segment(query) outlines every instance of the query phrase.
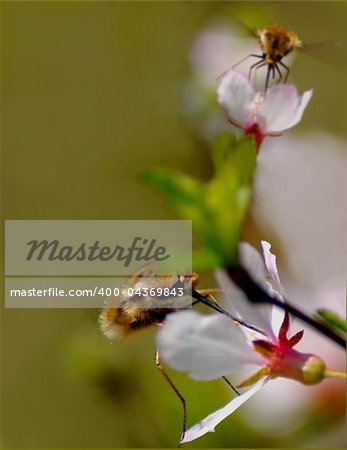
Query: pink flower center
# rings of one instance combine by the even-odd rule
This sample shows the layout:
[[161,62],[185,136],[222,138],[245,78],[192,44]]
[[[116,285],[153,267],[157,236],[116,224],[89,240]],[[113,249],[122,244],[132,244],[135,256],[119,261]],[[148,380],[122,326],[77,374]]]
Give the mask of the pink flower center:
[[257,123],[254,122],[248,126],[244,129],[245,135],[254,135],[257,148],[258,151],[259,149],[259,148],[265,136],[261,131]]
[[266,366],[267,372],[271,376],[275,377],[279,376],[296,380],[306,384],[314,384],[320,382],[324,377],[325,366],[323,361],[315,355],[300,353],[292,348],[302,339],[304,331],[300,331],[290,338],[287,337],[290,323],[289,315],[286,311],[284,319],[279,332],[278,339],[275,343],[263,340],[259,340],[253,341],[254,349],[269,361]]

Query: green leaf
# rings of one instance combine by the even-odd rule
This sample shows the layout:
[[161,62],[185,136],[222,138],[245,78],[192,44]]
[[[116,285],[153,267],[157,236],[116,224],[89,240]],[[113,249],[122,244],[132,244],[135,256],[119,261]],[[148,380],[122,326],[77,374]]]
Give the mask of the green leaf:
[[197,272],[199,272],[205,270],[212,269],[220,265],[220,262],[216,256],[216,254],[210,250],[206,248],[199,248],[201,249],[197,249],[193,250],[192,261],[192,265]]
[[245,137],[239,140],[230,134],[223,134],[213,143],[213,159],[215,167],[215,174],[209,182],[203,183],[183,174],[160,169],[154,169],[142,173],[142,179],[162,191],[180,217],[192,220],[194,229],[205,251],[205,263],[207,259],[206,255],[216,265],[230,266],[236,264],[238,244],[241,238],[243,224],[245,219],[251,198],[253,178],[256,165],[256,147],[252,137]]
[[167,198],[171,206],[181,218],[187,219],[199,222],[202,221],[200,204],[203,202],[203,185],[199,182],[182,173],[174,172],[163,169],[153,169],[151,170],[143,171],[140,175],[141,179],[161,191]]
[[227,134],[223,134],[217,138],[213,145],[213,157],[216,173],[213,179],[209,182],[206,195],[206,202],[211,215],[210,219],[213,224],[214,231],[218,238],[218,251],[222,255],[224,264],[229,265],[235,264],[237,259],[237,249],[241,236],[243,225],[249,205],[251,197],[254,172],[256,167],[256,149],[253,137],[245,137],[238,140],[233,135]]
[[169,171],[164,169],[153,169],[144,171],[140,175],[142,180],[156,187],[164,193],[172,202],[177,203],[181,202],[185,203],[189,203],[197,201],[200,194],[200,190],[201,186],[199,182],[187,176],[187,175]]
[[341,318],[339,315],[334,312],[327,309],[321,309],[317,311],[317,312],[320,318],[324,319],[324,321],[334,328],[338,329],[346,333],[347,329],[347,324],[346,319]]

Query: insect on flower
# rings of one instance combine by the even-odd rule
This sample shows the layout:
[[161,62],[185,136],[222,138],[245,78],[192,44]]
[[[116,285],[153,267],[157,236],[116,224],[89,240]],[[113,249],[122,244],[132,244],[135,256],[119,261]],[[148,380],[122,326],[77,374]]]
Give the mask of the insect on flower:
[[145,266],[131,278],[124,291],[120,300],[117,298],[115,302],[107,305],[101,312],[99,316],[99,325],[103,334],[110,339],[121,337],[125,338],[154,325],[160,325],[165,319],[167,315],[192,306],[191,297],[195,300],[192,304],[202,303],[218,312],[247,327],[248,325],[232,314],[220,307],[211,295],[221,289],[203,289],[198,292],[195,288],[198,282],[198,276],[195,272],[190,275],[173,274],[168,276],[158,275],[151,266]]
[[[210,294],[221,291],[217,289],[206,289],[199,292],[195,290],[198,280],[198,275],[194,273],[190,275],[179,275],[175,274],[164,277],[157,274],[151,266],[145,266],[131,278],[124,290],[126,294],[107,305],[100,313],[98,322],[102,333],[111,340],[119,337],[124,338],[128,337],[154,325],[160,326],[169,314],[189,308],[196,303],[202,303],[238,323],[242,322],[246,326],[240,319],[220,307]],[[156,352],[155,361],[158,368],[181,402],[183,410],[183,428],[182,439],[186,430],[186,403],[184,398],[180,393],[161,364],[159,347]],[[237,392],[226,378],[222,377],[231,388]]]
[[271,80],[278,76],[278,82],[286,82],[289,75],[290,69],[282,60],[295,50],[299,50],[307,55],[336,68],[341,69],[345,68],[343,62],[345,58],[345,44],[343,39],[334,39],[308,43],[300,39],[297,33],[291,28],[287,26],[276,24],[268,25],[262,28],[250,28],[237,18],[235,21],[236,28],[250,36],[257,39],[262,54],[251,53],[232,66],[233,69],[250,57],[259,59],[249,69],[248,77],[251,78],[252,72],[262,67],[267,66],[265,85],[265,92],[269,86]]
[[253,57],[260,59],[260,60],[252,65],[249,70],[249,78],[251,77],[252,71],[267,66],[267,71],[265,85],[265,91],[267,90],[271,75],[273,79],[277,74],[279,76],[278,83],[283,79],[283,74],[280,67],[284,68],[286,72],[283,82],[286,82],[290,71],[289,67],[282,62],[282,59],[295,49],[303,47],[303,43],[294,31],[288,27],[275,24],[264,27],[266,28],[255,30],[253,33],[258,39],[259,44],[262,51],[262,55],[250,54],[232,67],[234,68],[248,58]]
[[267,89],[271,72],[274,79],[275,75],[275,71],[277,71],[279,78],[279,82],[282,78],[282,73],[279,66],[282,66],[286,71],[284,82],[287,80],[290,70],[282,61],[283,58],[295,49],[303,46],[303,42],[298,37],[294,31],[287,27],[279,25],[270,25],[256,32],[258,37],[260,46],[263,53],[260,57],[262,59],[250,68],[255,68],[264,64],[268,65],[265,88]]
[[[175,311],[179,308],[172,307],[167,301],[172,300],[175,292],[179,295],[178,289],[183,289],[184,292],[196,286],[198,279],[196,273],[190,276],[184,275],[173,275],[170,277],[159,277],[151,267],[144,267],[131,278],[124,290],[125,294],[113,304],[112,303],[103,309],[99,317],[99,323],[101,330],[108,338],[113,339],[117,337],[128,337],[136,333],[153,325],[157,325],[163,322],[167,314]],[[154,307],[154,297],[149,290],[153,290],[157,297],[164,293],[164,289],[169,289],[173,294],[163,297],[163,307]],[[187,308],[189,305],[190,297],[186,303]]]

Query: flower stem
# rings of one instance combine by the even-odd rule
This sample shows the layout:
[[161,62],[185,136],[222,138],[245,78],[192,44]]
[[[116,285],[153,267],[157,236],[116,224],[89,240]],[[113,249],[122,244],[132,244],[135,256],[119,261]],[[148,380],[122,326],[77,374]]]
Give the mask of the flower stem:
[[255,303],[266,303],[275,305],[303,321],[345,349],[346,347],[346,339],[336,332],[322,323],[318,321],[287,301],[284,302],[276,298],[271,296],[256,283],[251,277],[246,270],[239,266],[235,267],[229,267],[227,270],[230,277],[233,281],[245,294],[250,302]]
[[331,370],[326,369],[324,373],[326,379],[327,378],[341,379],[345,380],[347,375],[346,372],[341,371],[337,371]]

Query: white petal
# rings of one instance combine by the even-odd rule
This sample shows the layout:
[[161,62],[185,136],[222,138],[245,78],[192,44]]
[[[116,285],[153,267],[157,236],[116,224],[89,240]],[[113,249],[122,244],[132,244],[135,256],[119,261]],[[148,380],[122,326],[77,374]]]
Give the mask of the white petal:
[[222,408],[216,411],[208,416],[200,422],[194,425],[194,426],[187,430],[181,443],[186,443],[197,439],[202,436],[208,432],[213,432],[216,426],[227,417],[230,415],[244,403],[260,390],[267,382],[269,379],[268,377],[261,380],[250,389],[241,395],[235,398],[230,402]]
[[[247,323],[261,330],[272,339],[274,337],[272,332],[271,319],[271,305],[265,304],[255,304],[249,301],[245,294],[231,280],[225,270],[221,269],[217,269],[215,272],[215,276],[219,286],[223,291],[224,296],[227,301],[228,307],[236,316],[238,316]],[[246,328],[242,327],[242,330],[245,331],[251,340],[261,338],[260,334],[256,336],[252,333],[249,333]],[[248,268],[247,270],[252,277],[252,273]],[[264,288],[268,291],[268,285]]]
[[[285,313],[285,311],[279,307],[273,306],[272,308],[271,321],[271,325],[273,333],[276,338],[272,338],[278,341],[277,337],[284,319]],[[290,335],[291,331],[291,326],[290,326],[288,331],[288,335]]]
[[271,245],[269,242],[262,240],[261,242],[263,250],[263,254],[267,270],[271,277],[275,288],[278,292],[279,297],[282,298],[281,294],[285,295],[285,290],[283,286],[279,277],[276,259],[277,261],[276,255],[271,252]]
[[[274,288],[270,287],[269,291],[270,295],[275,297],[282,301],[284,301],[282,294],[285,296],[285,289],[280,279],[277,268],[276,255],[271,252],[271,244],[266,241],[261,241],[262,246],[263,250],[263,254],[267,270],[271,277],[271,283]],[[273,332],[277,336],[283,321],[284,317],[284,311],[279,308],[274,306],[272,309],[272,313],[271,324]]]
[[241,242],[239,245],[239,262],[242,267],[246,269],[248,273],[252,276],[253,280],[266,290],[267,287],[267,279],[266,268],[263,260],[260,254],[253,246],[246,242]]
[[249,123],[253,109],[253,104],[255,95],[255,91],[253,87],[245,76],[235,71],[230,70],[222,78],[217,90],[218,96],[218,102],[226,109],[231,120],[243,128],[245,128]]
[[313,90],[312,89],[308,91],[305,91],[303,95],[299,97],[298,107],[296,113],[297,114],[293,117],[292,121],[287,128],[289,128],[294,126],[300,121],[307,106],[313,94]]
[[193,379],[204,380],[211,380],[229,374],[234,370],[245,364],[256,363],[260,360],[257,355],[248,345],[242,333],[230,318],[215,314],[204,315],[194,311],[181,311],[168,316],[158,334],[158,341],[160,356],[174,369],[188,372]]
[[294,126],[301,120],[303,113],[312,95],[312,90],[306,92],[300,97],[297,92],[296,87],[293,85],[280,84],[272,87],[268,90],[264,99],[257,109],[256,114],[256,120],[261,129],[264,134],[278,133]]

